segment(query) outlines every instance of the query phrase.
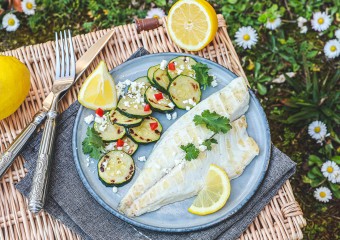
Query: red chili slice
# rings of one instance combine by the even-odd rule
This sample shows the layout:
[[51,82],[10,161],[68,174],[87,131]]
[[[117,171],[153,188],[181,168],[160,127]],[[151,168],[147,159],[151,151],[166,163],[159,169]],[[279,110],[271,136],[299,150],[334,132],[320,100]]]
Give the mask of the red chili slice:
[[102,117],[104,115],[104,111],[100,108],[99,107],[96,111],[96,114],[100,117]]
[[150,126],[151,130],[154,130],[158,128],[158,122],[152,122],[154,123],[150,123]]
[[162,99],[163,99],[163,94],[161,93],[158,93],[154,94],[155,99],[158,101]]
[[174,70],[176,69],[175,64],[174,62],[170,62],[168,65],[168,69],[173,71]]
[[144,107],[144,111],[146,112],[150,111],[150,105],[148,104],[147,103]]
[[123,147],[124,145],[124,141],[122,139],[118,139],[116,145],[118,147]]

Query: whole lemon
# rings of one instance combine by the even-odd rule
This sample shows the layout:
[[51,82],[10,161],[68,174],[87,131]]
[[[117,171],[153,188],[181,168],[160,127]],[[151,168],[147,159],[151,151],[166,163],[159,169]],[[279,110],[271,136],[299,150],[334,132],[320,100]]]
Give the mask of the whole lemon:
[[25,99],[29,91],[30,87],[30,73],[26,66],[16,58],[9,56],[0,56],[0,120],[7,117],[17,110],[22,103]]

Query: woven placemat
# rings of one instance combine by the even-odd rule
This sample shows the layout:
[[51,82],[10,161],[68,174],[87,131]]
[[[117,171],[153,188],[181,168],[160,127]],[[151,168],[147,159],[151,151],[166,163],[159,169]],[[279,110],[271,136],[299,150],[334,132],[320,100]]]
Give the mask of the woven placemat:
[[[80,238],[60,223],[42,211],[37,217],[28,211],[26,199],[13,187],[26,173],[24,166],[24,159],[19,157],[0,182],[0,239],[66,239],[71,240]],[[14,50],[5,52],[0,54],[14,56],[27,65],[31,73],[31,88],[28,96],[23,104],[14,114],[0,122],[0,152],[4,151],[14,139],[30,121],[36,112],[41,108],[43,99],[47,96],[51,88],[54,75],[55,64],[54,45],[53,41],[47,43],[24,47]],[[114,28],[115,32],[113,37],[85,73],[82,78],[67,94],[60,105],[60,111],[65,110],[76,98],[82,82],[101,60],[105,60],[110,70],[125,61],[132,53],[142,46],[152,53],[163,52],[184,52],[173,44],[168,36],[166,26],[166,17],[160,20],[161,26],[153,30],[137,32],[134,24],[119,26]],[[277,194],[245,232],[241,235],[239,239],[302,239],[302,228],[307,225],[300,207],[295,200],[289,181],[287,181]],[[238,57],[227,32],[227,25],[222,16],[218,15],[219,28],[215,38],[210,45],[198,52],[188,52],[214,61],[228,68],[240,76],[245,76]],[[102,30],[82,35],[78,35],[73,38],[76,54],[78,58],[94,43],[108,31]]]

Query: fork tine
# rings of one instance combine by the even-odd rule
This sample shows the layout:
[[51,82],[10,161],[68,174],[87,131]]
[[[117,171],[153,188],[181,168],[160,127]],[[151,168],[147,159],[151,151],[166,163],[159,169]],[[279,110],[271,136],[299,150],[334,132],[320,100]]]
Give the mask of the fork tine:
[[64,54],[65,56],[64,49],[64,42],[62,34],[62,32],[60,32],[61,44],[60,43],[61,47],[61,72],[60,77],[64,77],[65,75],[65,63],[64,58],[65,60]]
[[57,32],[55,32],[55,49],[56,55],[55,53],[56,57],[56,78],[59,78],[60,76],[60,55],[59,51],[58,36]]
[[70,70],[70,74],[73,78],[75,75],[75,68],[76,70],[75,63],[75,53],[74,51],[72,39],[71,32],[72,31],[68,30],[69,39],[70,55],[71,61],[70,59],[71,65]]
[[64,32],[64,40],[65,56],[65,76],[68,77],[70,72],[70,59],[69,61],[70,53],[70,46],[68,44],[66,33],[65,29]]

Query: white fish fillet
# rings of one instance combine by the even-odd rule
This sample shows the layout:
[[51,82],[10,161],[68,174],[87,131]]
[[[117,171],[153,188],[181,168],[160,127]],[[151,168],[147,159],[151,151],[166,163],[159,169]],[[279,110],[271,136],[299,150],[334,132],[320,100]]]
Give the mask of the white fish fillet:
[[214,145],[212,151],[206,151],[200,154],[199,158],[191,161],[185,161],[176,167],[168,174],[142,195],[134,201],[130,208],[127,209],[125,213],[131,217],[138,216],[147,212],[156,210],[165,205],[186,199],[196,195],[203,187],[206,175],[210,165],[212,163],[224,168],[230,178],[238,177],[255,156],[260,152],[255,140],[248,136],[246,129],[247,125],[245,116],[243,116],[232,123],[232,129],[226,134],[221,134],[214,136],[219,143]]
[[[154,185],[167,174],[166,172],[171,170],[181,163],[184,157],[184,153],[180,146],[190,143],[198,145],[199,139],[204,140],[212,136],[213,132],[204,127],[196,126],[193,121],[194,116],[207,109],[211,111],[214,111],[221,115],[228,117],[232,121],[238,118],[247,111],[249,104],[249,92],[245,80],[242,78],[237,78],[221,90],[213,94],[184,115],[177,121],[163,134],[161,138],[155,146],[146,163],[142,171],[135,182],[120,203],[119,210],[124,213],[131,206],[133,202]],[[164,169],[168,171],[161,171]]]

